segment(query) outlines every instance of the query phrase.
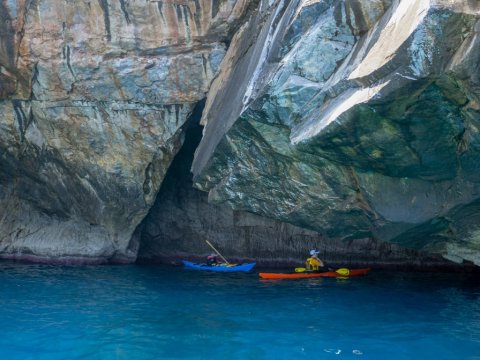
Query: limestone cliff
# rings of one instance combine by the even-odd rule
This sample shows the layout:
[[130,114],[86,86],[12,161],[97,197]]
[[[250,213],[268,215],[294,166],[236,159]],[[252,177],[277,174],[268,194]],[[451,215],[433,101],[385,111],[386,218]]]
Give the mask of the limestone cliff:
[[458,262],[468,260],[480,265],[480,35],[480,2],[465,0],[325,0],[260,2],[257,12],[242,27],[233,40],[209,93],[203,120],[206,128],[193,165],[194,179],[197,187],[208,192],[210,202],[228,204],[236,210],[245,210],[315,230],[331,238],[351,240],[369,237],[439,254]]
[[167,168],[183,141],[182,126],[197,101],[203,99],[225,53],[226,45],[247,10],[248,2],[215,0],[129,1],[94,0],[90,1],[19,0],[0,2],[0,151],[0,254],[4,257],[32,257],[38,259],[94,261],[135,261],[139,240],[132,234],[153,203]]

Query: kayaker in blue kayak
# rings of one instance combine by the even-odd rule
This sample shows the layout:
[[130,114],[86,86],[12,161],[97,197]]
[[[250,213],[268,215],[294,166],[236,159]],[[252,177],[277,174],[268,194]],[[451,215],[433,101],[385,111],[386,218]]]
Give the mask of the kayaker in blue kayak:
[[215,266],[223,264],[219,261],[218,262],[218,258],[217,254],[213,253],[211,253],[211,254],[207,256],[207,265],[211,266]]
[[306,265],[307,271],[329,271],[329,270],[325,265],[323,261],[318,258],[319,251],[315,249],[311,249],[313,250],[310,250],[310,256],[306,261]]

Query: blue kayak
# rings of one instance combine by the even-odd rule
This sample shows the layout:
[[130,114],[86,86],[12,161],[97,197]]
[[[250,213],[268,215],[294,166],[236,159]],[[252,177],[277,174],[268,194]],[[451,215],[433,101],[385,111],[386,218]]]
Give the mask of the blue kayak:
[[185,267],[193,269],[200,270],[220,272],[247,272],[251,270],[256,264],[256,262],[240,264],[230,265],[224,265],[210,266],[206,264],[194,263],[186,260],[182,260]]

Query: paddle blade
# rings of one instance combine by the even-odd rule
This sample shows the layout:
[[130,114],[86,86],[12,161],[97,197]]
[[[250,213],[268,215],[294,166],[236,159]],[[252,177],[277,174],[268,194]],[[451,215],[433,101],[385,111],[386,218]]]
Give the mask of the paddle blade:
[[348,276],[350,274],[350,270],[346,268],[340,268],[336,270],[336,273],[343,276]]
[[295,272],[305,272],[306,270],[306,268],[298,267],[300,268],[295,268]]

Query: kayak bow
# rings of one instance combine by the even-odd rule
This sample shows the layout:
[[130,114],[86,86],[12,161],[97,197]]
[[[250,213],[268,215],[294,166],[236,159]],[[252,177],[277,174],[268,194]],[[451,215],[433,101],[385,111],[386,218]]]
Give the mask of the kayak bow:
[[335,271],[321,272],[312,272],[290,273],[259,273],[259,276],[264,279],[294,279],[307,278],[330,277],[352,277],[359,276],[367,274],[370,270],[370,268],[366,268],[362,269],[351,269],[347,276],[344,272],[343,274]]

